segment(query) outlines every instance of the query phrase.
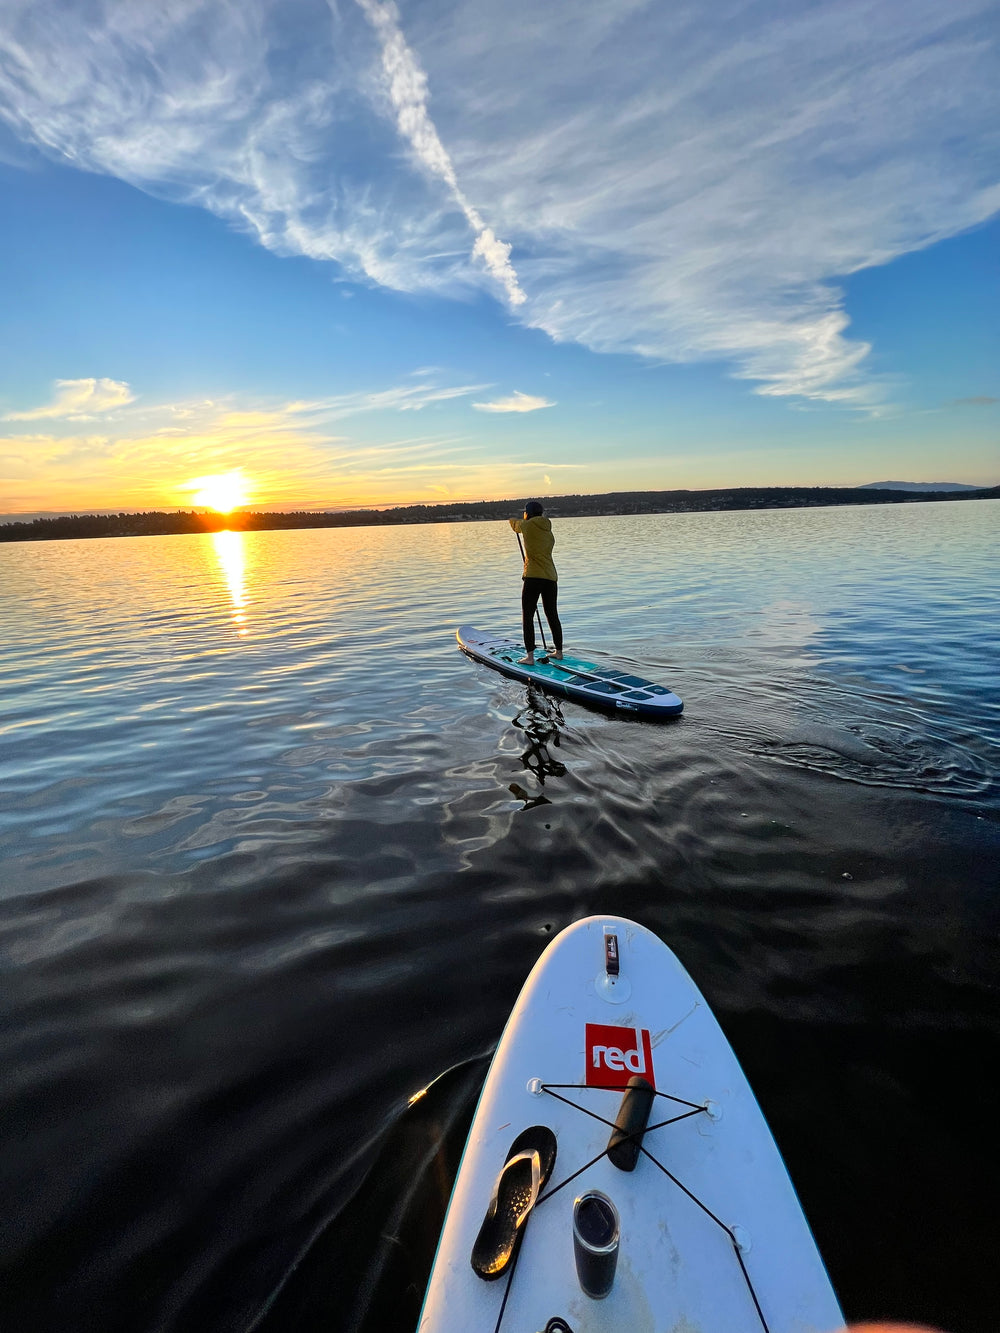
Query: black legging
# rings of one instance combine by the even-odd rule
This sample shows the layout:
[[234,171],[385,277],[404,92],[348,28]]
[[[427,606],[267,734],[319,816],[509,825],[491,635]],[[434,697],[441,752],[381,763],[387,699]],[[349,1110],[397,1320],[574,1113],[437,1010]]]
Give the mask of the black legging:
[[544,578],[529,577],[523,579],[522,594],[522,621],[525,650],[532,653],[535,648],[535,636],[534,617],[539,597],[541,597],[544,612],[552,634],[554,650],[562,651],[562,629],[557,610],[558,585],[556,581]]

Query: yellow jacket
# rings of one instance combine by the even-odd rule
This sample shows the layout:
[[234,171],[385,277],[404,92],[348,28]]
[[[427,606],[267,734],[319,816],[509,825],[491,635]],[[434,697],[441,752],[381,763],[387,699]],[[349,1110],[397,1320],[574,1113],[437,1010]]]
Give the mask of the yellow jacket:
[[525,519],[509,518],[512,529],[522,535],[525,554],[523,578],[539,578],[557,581],[557,573],[552,558],[554,539],[549,518],[543,515]]

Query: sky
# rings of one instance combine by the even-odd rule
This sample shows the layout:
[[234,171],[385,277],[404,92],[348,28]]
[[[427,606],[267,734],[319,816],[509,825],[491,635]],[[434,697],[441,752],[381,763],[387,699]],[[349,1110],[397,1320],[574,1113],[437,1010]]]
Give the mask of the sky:
[[563,0],[155,0],[5,0],[0,10],[0,513],[11,515],[244,505],[260,509],[315,509],[686,487],[861,484],[888,479],[997,485],[1000,472],[1000,2],[990,0]]

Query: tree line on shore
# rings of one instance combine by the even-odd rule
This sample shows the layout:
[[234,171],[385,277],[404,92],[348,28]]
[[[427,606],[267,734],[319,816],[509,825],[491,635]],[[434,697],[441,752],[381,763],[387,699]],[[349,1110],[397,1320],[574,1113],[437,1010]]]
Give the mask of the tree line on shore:
[[[191,511],[69,515],[0,524],[0,541],[20,541],[186,534],[224,531],[247,531],[481,521],[496,521],[521,512],[524,500],[497,500],[417,504],[381,509],[357,509],[341,511],[238,512]],[[544,498],[547,515],[556,518],[858,505],[913,503],[1000,498],[1000,487],[965,491],[906,491],[882,489],[825,487],[749,487],[691,491],[687,490],[626,492]]]

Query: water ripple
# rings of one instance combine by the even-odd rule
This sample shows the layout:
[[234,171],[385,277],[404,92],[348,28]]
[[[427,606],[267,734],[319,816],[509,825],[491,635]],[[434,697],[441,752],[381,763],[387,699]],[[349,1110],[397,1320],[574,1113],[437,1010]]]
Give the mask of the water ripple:
[[[881,1305],[972,1333],[992,1328],[990,1194],[977,1188],[996,1110],[979,1088],[954,1128],[953,1093],[996,1038],[1000,736],[995,631],[1000,603],[999,506],[977,502],[878,509],[662,516],[557,523],[561,607],[569,644],[667,681],[685,698],[685,716],[668,729],[605,716],[539,695],[468,661],[454,645],[459,620],[516,633],[519,557],[504,524],[29,544],[0,548],[0,836],[6,845],[0,916],[4,1249],[13,1277],[0,1301],[8,1328],[246,1332],[329,1219],[348,1219],[313,1291],[264,1333],[334,1328],[399,1218],[401,1194],[438,1178],[430,1149],[401,1184],[409,1098],[450,1067],[465,1068],[493,1046],[528,969],[555,930],[587,913],[614,910],[657,929],[692,971],[734,1043],[770,1119],[848,1311],[864,1315],[876,1279]],[[957,1182],[967,1203],[961,1226],[892,1239],[885,1213],[949,1216]],[[425,1277],[429,1256],[393,1279],[400,1302]]]

